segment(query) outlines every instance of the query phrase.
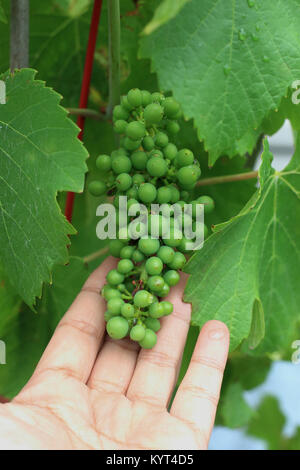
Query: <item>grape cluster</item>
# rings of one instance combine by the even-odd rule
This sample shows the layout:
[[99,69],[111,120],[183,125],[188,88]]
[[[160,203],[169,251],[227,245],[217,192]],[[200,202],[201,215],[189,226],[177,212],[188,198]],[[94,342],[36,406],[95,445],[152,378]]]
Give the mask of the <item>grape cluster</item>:
[[[171,97],[166,97],[160,92],[151,93],[145,90],[132,89],[113,110],[114,131],[120,135],[120,148],[110,155],[100,155],[96,161],[97,168],[106,175],[106,182],[92,181],[89,185],[89,192],[97,197],[106,193],[114,196],[113,203],[118,214],[120,196],[127,196],[128,208],[134,204],[142,203],[147,209],[148,224],[140,222],[135,229],[135,236],[131,236],[130,227],[130,218],[128,217],[129,230],[127,236],[123,236],[124,229],[119,229],[117,239],[110,241],[109,248],[111,254],[120,259],[116,268],[107,273],[107,283],[102,290],[102,296],[107,300],[107,310],[105,314],[107,332],[113,339],[120,339],[129,335],[131,339],[138,342],[142,348],[152,348],[156,343],[156,333],[160,328],[160,318],[172,314],[173,305],[164,299],[169,293],[171,287],[176,285],[180,279],[179,272],[185,264],[188,253],[187,246],[188,240],[183,236],[174,213],[170,220],[168,238],[164,237],[164,216],[151,212],[151,203],[163,204],[170,209],[172,216],[172,205],[177,203],[183,212],[185,203],[190,203],[192,208],[190,215],[184,217],[184,225],[188,224],[195,232],[199,229],[195,220],[197,204],[204,204],[204,212],[209,214],[214,208],[214,202],[208,195],[193,199],[193,191],[201,175],[200,164],[189,149],[178,149],[172,141],[180,129],[178,122],[182,114],[179,104]],[[201,229],[207,234],[207,229],[205,225]]]

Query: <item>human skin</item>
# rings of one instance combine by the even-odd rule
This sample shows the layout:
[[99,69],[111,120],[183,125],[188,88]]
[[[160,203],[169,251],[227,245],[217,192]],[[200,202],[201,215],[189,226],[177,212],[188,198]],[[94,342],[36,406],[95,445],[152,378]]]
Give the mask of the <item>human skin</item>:
[[105,449],[109,450],[140,449],[206,449],[213,426],[229,344],[229,332],[224,323],[213,320],[204,325],[199,336],[189,368],[176,394],[170,410],[168,405],[175,386],[188,330],[191,312],[191,305],[181,302],[186,275],[182,275],[180,283],[172,289],[168,298],[174,305],[174,313],[163,319],[156,346],[150,350],[140,350],[137,344],[127,339],[115,341],[106,335],[104,318],[105,302],[99,293],[105,281],[105,275],[116,263],[114,259],[109,258],[93,272],[59,324],[32,377],[19,394],[9,403],[0,405],[0,449]]

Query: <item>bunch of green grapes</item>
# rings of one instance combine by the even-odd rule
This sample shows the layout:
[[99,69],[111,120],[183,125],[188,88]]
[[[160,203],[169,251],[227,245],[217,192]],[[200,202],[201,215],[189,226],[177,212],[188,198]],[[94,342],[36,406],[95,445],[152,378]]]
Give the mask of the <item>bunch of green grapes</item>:
[[[204,212],[209,214],[214,208],[214,202],[208,195],[193,199],[193,191],[201,175],[200,165],[190,149],[178,149],[172,141],[180,129],[178,121],[182,114],[179,104],[171,97],[165,97],[161,92],[151,93],[145,90],[132,89],[113,110],[114,131],[120,135],[120,148],[110,155],[100,155],[96,161],[97,168],[106,175],[106,182],[92,181],[89,186],[89,190],[95,197],[107,193],[114,196],[113,203],[116,209],[118,224],[119,196],[127,196],[128,207],[140,203],[147,207],[148,224],[138,223],[138,235],[131,236],[130,227],[130,218],[128,217],[129,230],[124,233],[124,227],[119,229],[117,239],[110,241],[109,248],[111,254],[119,259],[117,268],[110,271],[106,276],[107,283],[102,290],[102,296],[107,300],[107,310],[105,314],[107,332],[113,339],[120,339],[128,336],[145,348],[152,348],[157,342],[156,334],[160,327],[160,319],[172,313],[173,305],[164,298],[168,296],[171,287],[176,285],[180,279],[179,271],[184,267],[188,254],[188,241],[182,234],[182,225],[178,224],[178,216],[172,212],[175,202],[182,212],[181,224],[189,225],[193,231],[204,230],[204,238],[207,233],[207,226],[198,227],[195,219],[198,204],[204,204]],[[150,211],[152,203],[163,204],[170,210],[171,216],[167,237],[165,235],[164,216]],[[192,211],[183,217],[185,203],[191,203]]]

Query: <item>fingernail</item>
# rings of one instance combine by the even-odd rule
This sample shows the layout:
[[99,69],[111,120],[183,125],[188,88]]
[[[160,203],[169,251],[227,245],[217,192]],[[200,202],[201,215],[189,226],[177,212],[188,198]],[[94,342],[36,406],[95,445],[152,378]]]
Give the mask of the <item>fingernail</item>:
[[218,329],[214,329],[209,332],[209,337],[212,339],[219,340],[224,338],[225,334],[224,329],[220,328],[216,328]]

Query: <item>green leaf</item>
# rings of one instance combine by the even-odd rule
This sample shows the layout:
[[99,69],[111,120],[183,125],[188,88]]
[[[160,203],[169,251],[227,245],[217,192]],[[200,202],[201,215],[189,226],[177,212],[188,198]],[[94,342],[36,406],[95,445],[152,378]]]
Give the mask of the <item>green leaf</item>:
[[221,407],[221,415],[223,419],[224,425],[230,428],[236,428],[244,426],[248,423],[251,418],[253,414],[252,408],[248,405],[243,396],[243,389],[240,383],[231,383],[227,388],[223,396]]
[[253,307],[252,320],[250,332],[247,342],[249,349],[255,349],[265,336],[265,327],[264,314],[262,305],[261,300],[255,299]]
[[265,396],[263,399],[258,408],[253,416],[248,428],[247,433],[252,436],[262,439],[268,443],[269,450],[278,450],[282,449],[282,433],[285,422],[285,418],[280,409],[279,404],[276,398],[271,396]]
[[153,17],[149,23],[145,26],[143,33],[145,34],[149,34],[176,16],[183,7],[189,0],[163,0],[156,9]]
[[2,3],[0,0],[0,22],[7,23],[7,19],[2,5]]
[[228,382],[240,382],[244,390],[251,390],[264,382],[270,370],[271,364],[271,360],[265,356],[250,356],[236,352],[231,354],[225,370],[224,385]]
[[70,191],[79,192],[83,190],[87,152],[77,138],[78,129],[68,117],[66,111],[59,106],[60,96],[41,82],[34,80],[35,71],[25,69],[12,75],[8,74],[1,77],[6,81],[7,104],[0,106],[0,135],[1,139],[0,152],[0,213],[0,259],[8,277],[18,293],[29,306],[33,305],[36,296],[40,296],[43,282],[50,282],[54,264],[65,264],[68,259],[67,246],[69,242],[68,234],[73,234],[74,230],[61,213],[56,200],[57,191]]
[[153,69],[157,72],[160,86],[163,90],[171,90],[176,98],[181,104],[186,117],[194,119],[199,132],[199,138],[204,139],[212,165],[221,154],[233,155],[236,151],[236,141],[243,139],[242,148],[251,153],[256,139],[249,136],[249,131],[257,129],[270,111],[277,108],[291,83],[300,76],[300,58],[298,52],[300,45],[299,29],[300,15],[300,4],[294,0],[274,0],[256,1],[251,8],[248,1],[225,0],[217,2],[192,0],[185,5],[177,16],[149,36],[142,38],[140,54],[142,58],[151,58]]
[[300,224],[296,222],[300,219],[300,141],[298,141],[296,152],[289,165],[281,172],[275,172],[270,165],[271,157],[267,143],[265,141],[261,167],[259,173],[260,187],[244,208],[239,215],[226,222],[215,227],[216,232],[207,239],[202,250],[195,253],[189,262],[186,269],[190,275],[185,292],[185,300],[193,304],[192,323],[201,327],[209,319],[217,319],[225,322],[230,329],[231,337],[231,350],[235,349],[250,333],[251,329],[253,306],[256,298],[261,302],[265,317],[265,336],[255,351],[259,354],[266,352],[280,351],[289,346],[294,338],[295,328],[299,318],[300,291],[298,287],[300,282]]

